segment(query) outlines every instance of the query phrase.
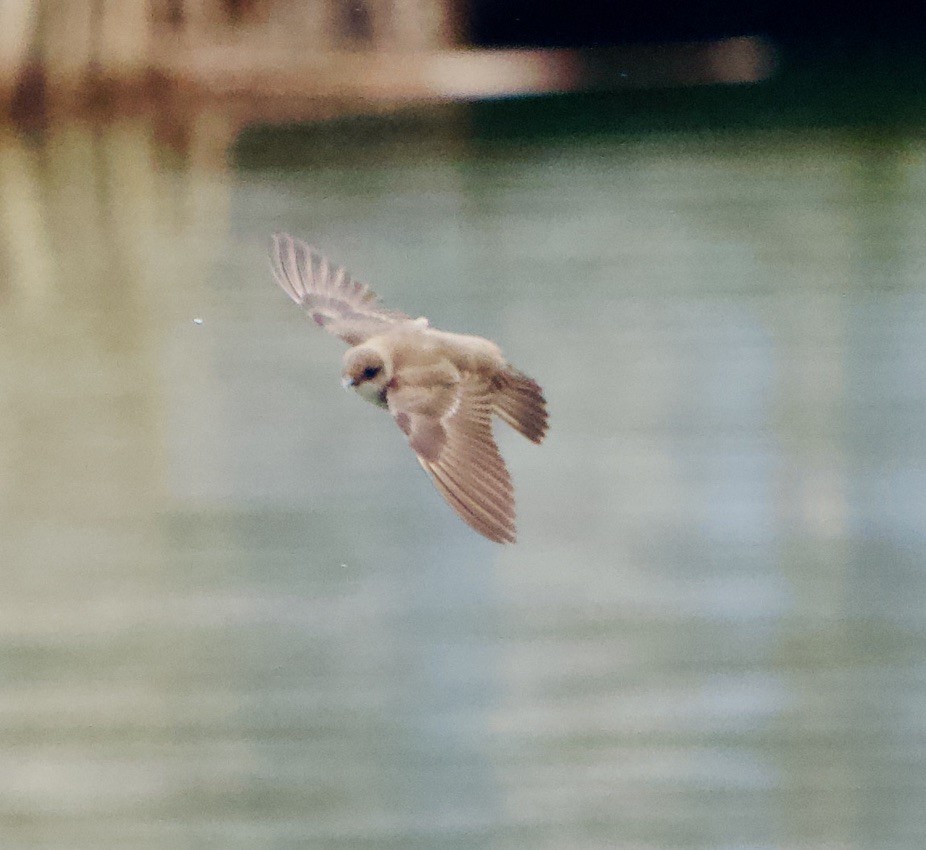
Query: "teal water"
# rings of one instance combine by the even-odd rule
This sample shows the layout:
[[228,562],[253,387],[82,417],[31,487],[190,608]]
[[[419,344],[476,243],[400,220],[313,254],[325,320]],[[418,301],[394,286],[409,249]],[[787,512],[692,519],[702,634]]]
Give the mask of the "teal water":
[[[533,133],[519,104],[496,104],[489,113],[465,106],[394,121],[367,121],[245,134],[224,166],[194,134],[181,156],[166,155],[144,121],[62,131],[38,142],[3,136],[0,225],[0,563],[0,823],[3,848],[197,847],[444,848],[919,848],[926,839],[926,444],[926,144],[920,131],[798,126]],[[543,447],[498,433],[518,490],[520,542],[502,549],[476,536],[441,503],[388,416],[338,387],[340,344],[311,328],[270,280],[265,239],[277,228],[307,237],[377,289],[386,303],[450,329],[489,335],[546,388],[553,426]]]

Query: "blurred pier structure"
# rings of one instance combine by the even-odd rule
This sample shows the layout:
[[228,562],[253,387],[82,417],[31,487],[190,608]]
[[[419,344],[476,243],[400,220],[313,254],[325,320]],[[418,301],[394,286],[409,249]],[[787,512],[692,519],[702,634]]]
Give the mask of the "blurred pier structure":
[[765,77],[771,65],[771,51],[764,41],[743,37],[710,42],[588,50],[477,49],[468,38],[466,3],[456,0],[91,0],[0,0],[0,109],[14,116],[71,114],[101,107],[133,105],[167,97],[244,102],[250,118],[308,118],[327,113],[336,103],[338,111],[375,111],[407,102],[490,97],[588,88],[750,82]]

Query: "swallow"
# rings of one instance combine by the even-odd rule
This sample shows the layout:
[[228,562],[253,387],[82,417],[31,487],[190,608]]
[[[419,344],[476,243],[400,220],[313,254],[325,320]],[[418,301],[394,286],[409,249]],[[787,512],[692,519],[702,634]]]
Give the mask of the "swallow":
[[478,336],[445,332],[432,327],[425,317],[416,318],[384,308],[373,291],[299,239],[282,233],[273,235],[270,252],[273,275],[281,288],[314,322],[349,345],[342,362],[342,385],[377,406],[387,410],[405,435],[418,460],[450,507],[473,529],[498,544],[516,542],[514,491],[510,476],[493,436],[493,418],[497,417],[536,444],[542,443],[548,427],[546,402],[539,384],[509,364],[496,343]]

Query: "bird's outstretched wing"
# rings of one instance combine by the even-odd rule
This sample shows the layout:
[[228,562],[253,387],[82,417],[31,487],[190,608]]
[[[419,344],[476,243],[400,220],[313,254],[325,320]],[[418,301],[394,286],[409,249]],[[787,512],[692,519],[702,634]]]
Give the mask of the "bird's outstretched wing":
[[270,251],[272,271],[279,285],[295,303],[303,307],[317,324],[351,345],[356,345],[395,324],[411,320],[406,314],[385,309],[379,303],[377,296],[368,286],[353,279],[344,268],[330,263],[325,257],[301,240],[284,233],[277,233],[272,237]]
[[435,388],[424,386],[402,386],[387,393],[387,403],[400,428],[406,433],[422,467],[428,472],[439,492],[463,520],[479,533],[496,542],[514,542],[516,537],[514,495],[509,473],[496,445],[492,431],[494,391],[488,383],[474,375],[464,375],[455,385]]

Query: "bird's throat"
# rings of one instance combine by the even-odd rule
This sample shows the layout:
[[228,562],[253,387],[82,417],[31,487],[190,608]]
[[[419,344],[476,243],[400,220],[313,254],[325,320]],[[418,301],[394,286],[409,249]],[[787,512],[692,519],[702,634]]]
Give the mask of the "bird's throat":
[[363,382],[354,387],[355,391],[365,400],[379,407],[387,408],[385,389],[375,385],[370,382]]

